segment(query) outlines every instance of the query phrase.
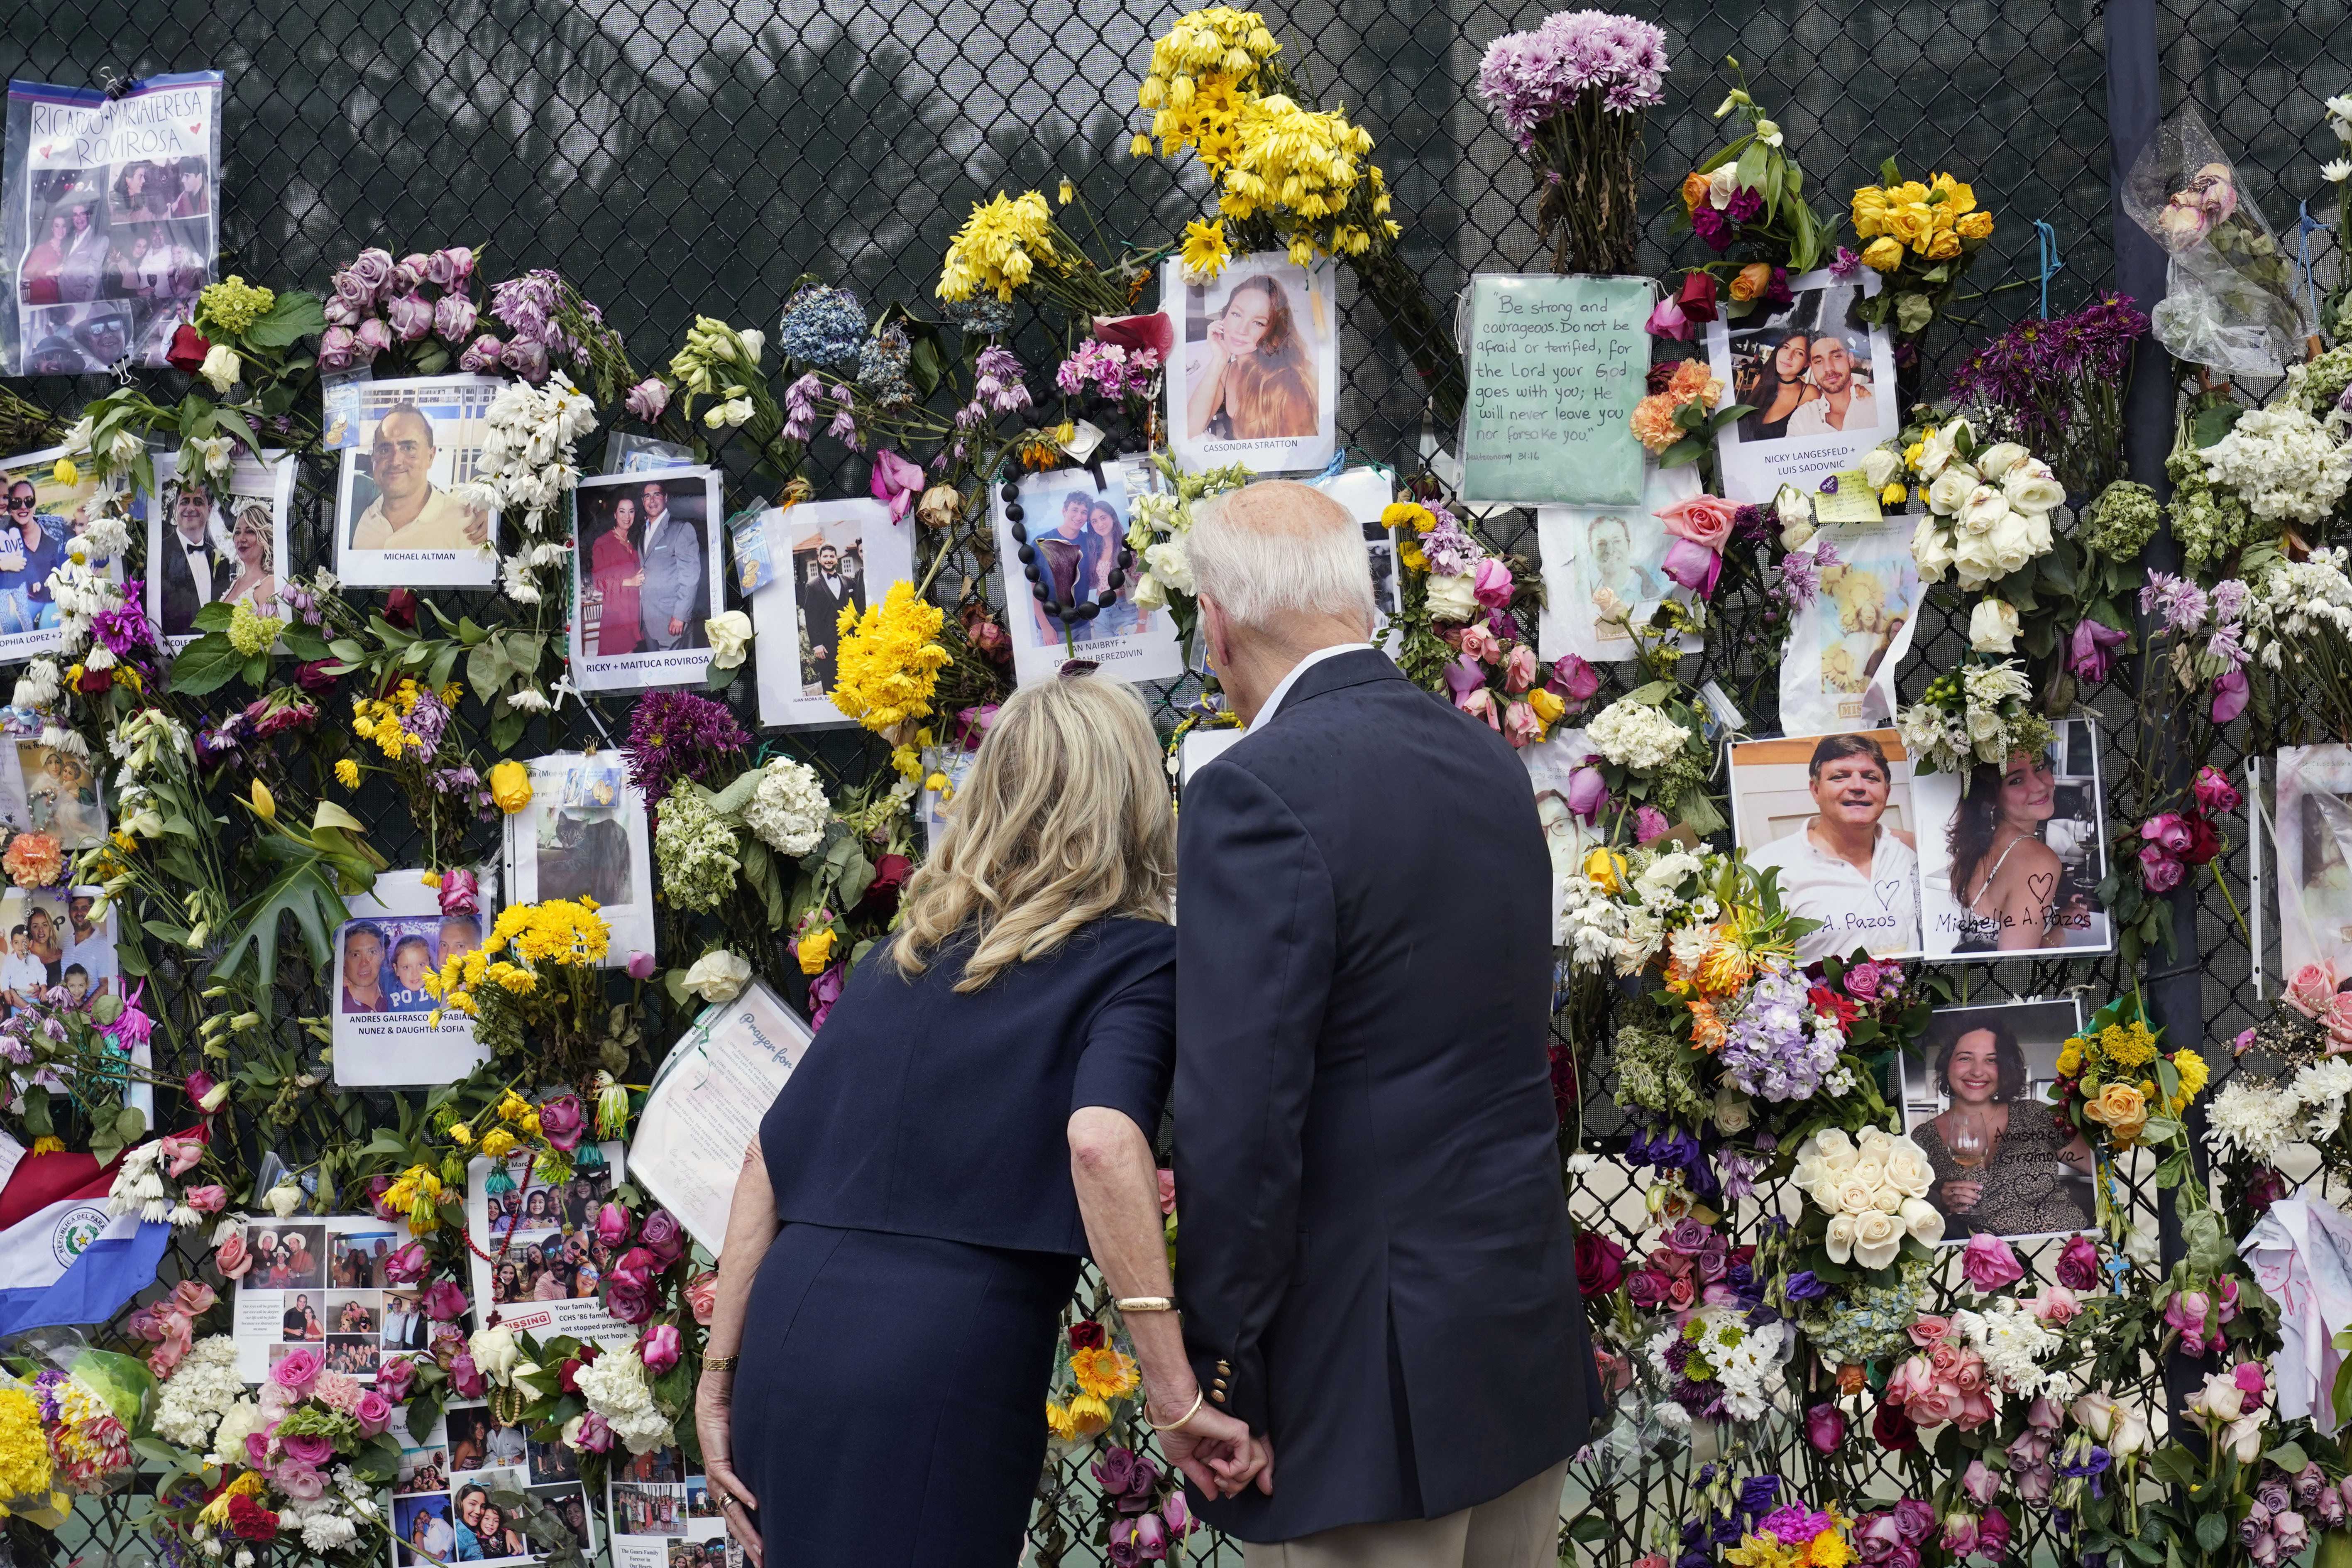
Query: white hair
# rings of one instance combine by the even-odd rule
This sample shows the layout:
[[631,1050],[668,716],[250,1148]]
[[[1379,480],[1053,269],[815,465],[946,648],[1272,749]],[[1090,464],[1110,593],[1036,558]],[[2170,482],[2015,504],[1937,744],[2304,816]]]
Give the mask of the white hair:
[[1187,541],[1187,553],[1199,594],[1214,600],[1232,623],[1262,629],[1286,615],[1311,614],[1370,621],[1376,608],[1369,559],[1360,526],[1338,500],[1297,481],[1268,479],[1201,502]]

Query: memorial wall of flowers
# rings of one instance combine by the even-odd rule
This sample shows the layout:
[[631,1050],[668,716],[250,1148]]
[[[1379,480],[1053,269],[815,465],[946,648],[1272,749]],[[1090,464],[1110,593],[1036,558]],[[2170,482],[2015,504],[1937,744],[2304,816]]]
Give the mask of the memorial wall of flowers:
[[[267,254],[223,262],[158,346],[168,365],[58,416],[5,393],[0,654],[12,666],[0,778],[5,1226],[70,1224],[52,1279],[100,1279],[98,1321],[0,1305],[0,1507],[19,1546],[111,1494],[173,1563],[585,1561],[637,1536],[726,1560],[689,1415],[716,1275],[692,1171],[740,1159],[681,1131],[688,1054],[722,1051],[741,1017],[803,1040],[880,940],[1002,699],[1076,658],[1171,692],[1170,775],[1235,728],[1200,647],[1186,534],[1215,496],[1276,474],[1318,484],[1364,526],[1386,648],[1410,677],[1524,757],[1555,874],[1555,1080],[1580,1279],[1612,1411],[1576,1465],[1562,1552],[1629,1568],[2061,1562],[2216,1565],[2352,1552],[2340,1258],[2352,1228],[2305,1178],[2350,1175],[2352,657],[2352,354],[2298,298],[2260,205],[2190,114],[2132,172],[2132,207],[2172,258],[2172,290],[1984,331],[1960,318],[2003,286],[1986,247],[2005,223],[1941,146],[1861,170],[1788,132],[1729,60],[1711,148],[1672,198],[1672,268],[1638,276],[1645,135],[1675,57],[1660,25],[1576,11],[1488,44],[1475,90],[1527,166],[1527,270],[1471,282],[1462,320],[1400,249],[1414,221],[1381,170],[1380,125],[1304,79],[1278,19],[1217,6],[1180,16],[1136,58],[1131,157],[1167,163],[1202,200],[1179,228],[1106,238],[1086,167],[973,204],[916,299],[872,299],[855,277],[800,279],[759,321],[706,318],[660,342],[491,234],[352,234],[327,279],[279,279]],[[1173,1561],[1211,1548],[1150,1442],[1115,1309],[1083,1288],[1039,1415],[1055,1437],[1034,1552]],[[2266,1020],[2234,1039],[2203,1039],[2148,1005],[2179,900],[2210,886],[2242,921],[2273,920],[2285,965]],[[1359,454],[1336,432],[1342,298],[1420,377],[1439,450]],[[2126,474],[2123,400],[2135,365],[2181,385],[2167,496]],[[2273,909],[2219,859],[2259,832],[2272,851]],[[1622,1145],[1586,1129],[1597,1083],[1622,1118]],[[1939,384],[1921,350],[1930,331],[1962,339]],[[1597,1149],[1635,1173],[1624,1193],[1596,1181]],[[2238,771],[2231,732],[2277,752]],[[2352,142],[2352,101],[2313,132]],[[299,565],[293,521],[325,519]]]

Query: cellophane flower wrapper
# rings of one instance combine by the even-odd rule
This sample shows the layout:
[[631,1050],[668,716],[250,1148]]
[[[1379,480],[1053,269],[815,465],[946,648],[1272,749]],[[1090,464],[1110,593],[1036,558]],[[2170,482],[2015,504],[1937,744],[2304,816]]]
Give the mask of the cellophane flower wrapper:
[[2176,356],[2224,374],[2277,377],[2300,360],[2316,325],[2273,230],[2239,181],[2238,173],[2193,108],[2184,108],[2167,120],[2135,160],[2122,193],[2126,215],[2168,251],[2168,295],[2150,314],[2158,340]]

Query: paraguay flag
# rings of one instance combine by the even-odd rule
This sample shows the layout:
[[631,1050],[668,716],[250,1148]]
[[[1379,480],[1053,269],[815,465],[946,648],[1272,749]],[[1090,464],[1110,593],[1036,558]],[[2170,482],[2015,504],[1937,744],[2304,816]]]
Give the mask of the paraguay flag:
[[172,1230],[168,1224],[142,1223],[135,1213],[112,1218],[108,1212],[108,1195],[115,1170],[87,1153],[61,1152],[26,1155],[0,1188],[0,1339],[31,1328],[101,1323],[154,1280]]

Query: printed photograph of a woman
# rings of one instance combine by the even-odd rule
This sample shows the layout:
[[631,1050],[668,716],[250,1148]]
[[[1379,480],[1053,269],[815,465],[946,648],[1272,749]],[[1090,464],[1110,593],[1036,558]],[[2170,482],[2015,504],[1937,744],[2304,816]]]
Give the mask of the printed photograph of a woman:
[[1744,384],[1738,389],[1737,399],[1755,409],[1738,422],[1741,439],[1751,441],[1772,440],[1786,437],[1789,417],[1803,404],[1821,395],[1808,379],[1811,332],[1799,326],[1763,341],[1769,352],[1760,358],[1742,362],[1741,370]]
[[1236,440],[1311,437],[1319,430],[1318,381],[1313,355],[1302,332],[1297,302],[1284,279],[1269,272],[1241,279],[1213,309],[1213,294],[1203,294],[1188,310],[1185,434],[1193,439]]
[[2088,721],[2063,721],[2046,746],[2013,752],[2003,764],[1976,763],[1964,773],[1927,773],[1916,781],[1922,828],[1924,950],[1930,957],[1967,957],[2062,949],[2071,952],[2103,951],[2111,943],[2108,917],[2096,893],[2105,870],[2096,769],[2096,731]]
[[591,570],[593,590],[599,596],[593,654],[603,656],[637,651],[640,634],[638,592],[646,581],[636,537],[637,504],[633,495],[622,490],[611,503],[609,524],[591,546]]
[[2069,1234],[2087,1228],[2095,1220],[2093,1152],[2079,1134],[2057,1122],[2045,1093],[2064,1040],[2080,1027],[2076,1004],[2065,1001],[1941,1010],[1903,1061],[1904,1105],[1907,1131],[1927,1155],[1936,1178],[1927,1197],[1947,1217],[1946,1242],[1962,1241],[1977,1232],[2012,1237]]

